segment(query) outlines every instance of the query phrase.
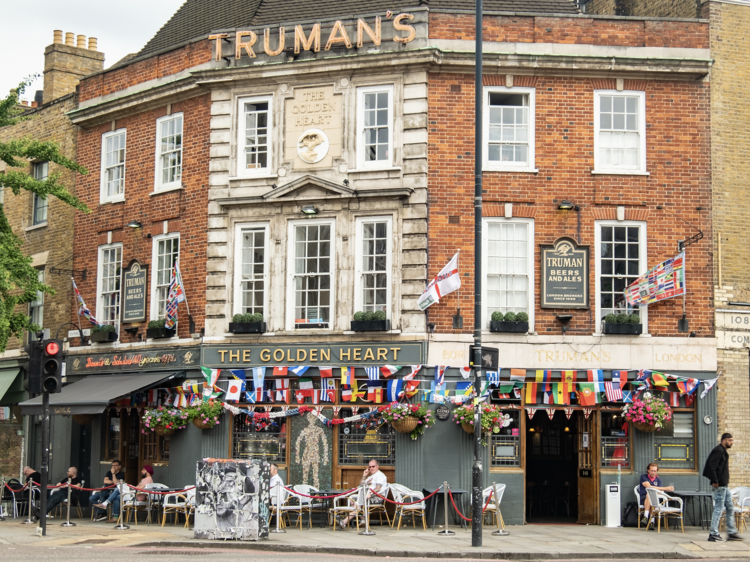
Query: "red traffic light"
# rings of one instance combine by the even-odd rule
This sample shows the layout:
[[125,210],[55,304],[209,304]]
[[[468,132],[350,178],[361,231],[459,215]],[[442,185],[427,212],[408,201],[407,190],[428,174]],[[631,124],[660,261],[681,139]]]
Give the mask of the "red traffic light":
[[47,355],[51,355],[53,356],[58,354],[60,350],[59,344],[54,341],[52,341],[46,344],[45,351]]

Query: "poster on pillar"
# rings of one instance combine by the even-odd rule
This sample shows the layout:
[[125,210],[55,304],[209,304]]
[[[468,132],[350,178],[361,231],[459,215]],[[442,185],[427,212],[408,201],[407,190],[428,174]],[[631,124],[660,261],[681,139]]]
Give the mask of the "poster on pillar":
[[230,539],[252,541],[269,537],[270,497],[269,493],[270,467],[268,461],[256,460],[209,460],[197,461],[196,478],[196,507],[194,531],[194,538],[200,539],[223,540]]
[[[289,419],[291,423],[291,451],[289,461],[289,485],[305,484],[320,489],[330,489],[332,484],[333,444],[333,429],[325,426],[312,414],[301,416],[295,416]],[[323,415],[330,418],[330,411],[324,411]]]

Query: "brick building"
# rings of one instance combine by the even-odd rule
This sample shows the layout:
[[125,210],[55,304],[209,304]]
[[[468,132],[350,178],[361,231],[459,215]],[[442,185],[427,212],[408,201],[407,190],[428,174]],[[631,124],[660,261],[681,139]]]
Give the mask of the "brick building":
[[[23,241],[22,252],[32,258],[32,266],[38,269],[40,279],[56,292],[52,295],[39,293],[39,299],[27,306],[29,314],[37,325],[50,330],[53,337],[61,325],[70,321],[70,312],[73,296],[70,273],[73,268],[73,233],[75,217],[74,209],[53,196],[45,200],[25,190],[17,196],[5,190],[2,200],[4,211],[14,232]],[[97,39],[92,37],[86,43],[86,37],[67,32],[64,43],[62,31],[54,31],[53,43],[45,49],[44,90],[39,92],[24,114],[29,119],[12,126],[0,129],[0,140],[5,141],[26,137],[58,143],[63,156],[76,160],[77,129],[65,114],[77,107],[76,87],[80,78],[103,67],[104,54],[97,50]],[[0,366],[0,407],[9,407],[15,420],[20,420],[20,411],[16,406],[25,396],[20,371],[24,355],[21,349],[26,342],[12,338]],[[76,173],[53,163],[40,161],[29,163],[28,173],[41,180],[51,174],[61,174],[60,182],[76,195]],[[32,450],[26,459],[20,459],[13,457],[14,466],[2,465],[2,473],[17,476],[25,462],[38,463],[37,451]],[[10,430],[15,434],[17,427]]]
[[[415,441],[386,424],[370,427],[361,420],[328,426],[309,416],[291,416],[267,427],[254,427],[253,412],[286,412],[288,388],[300,403],[324,405],[323,416],[344,418],[378,402],[375,385],[400,378],[415,364],[423,392],[412,399],[436,402],[430,386],[442,365],[450,393],[455,396],[472,338],[474,49],[472,3],[438,1],[402,10],[386,0],[365,6],[326,1],[307,8],[278,0],[267,0],[230,12],[206,0],[189,0],[137,56],[81,82],[78,108],[68,115],[79,128],[79,160],[93,172],[79,186],[79,196],[97,211],[77,222],[76,263],[98,263],[97,277],[82,284],[84,297],[97,318],[117,325],[119,340],[68,353],[69,387],[52,400],[55,407],[91,417],[91,481],[100,482],[110,460],[122,458],[130,484],[146,462],[156,467],[156,479],[177,486],[193,480],[196,459],[261,457],[278,463],[287,483],[340,488],[355,485],[368,458],[377,458],[388,479],[420,490],[449,481],[455,489],[471,485],[472,438],[453,423],[441,421]],[[568,1],[543,3],[485,4],[485,206],[485,345],[499,349],[499,378],[508,382],[511,372],[529,384],[545,370],[557,381],[569,370],[586,382],[586,370],[600,370],[608,382],[616,372],[650,369],[698,379],[713,378],[716,368],[711,277],[709,37],[705,21],[584,16]],[[500,396],[496,388],[490,398],[507,412],[512,424],[487,440],[484,480],[507,484],[505,521],[518,524],[542,515],[539,497],[552,490],[567,507],[565,518],[583,523],[600,523],[601,484],[618,475],[630,486],[657,455],[669,476],[692,488],[716,424],[695,421],[715,412],[715,393],[691,405],[678,397],[679,427],[659,436],[622,429],[617,404],[523,413],[537,397]],[[153,390],[203,382],[197,366],[221,370],[218,385],[227,392],[239,369],[245,371],[248,392],[217,428],[202,430],[192,425],[167,437],[140,431],[140,418]],[[642,336],[604,335],[602,318],[625,309],[621,294],[627,283],[677,253],[677,242],[695,233],[682,222],[699,223],[707,239],[688,248],[687,317],[695,337],[677,331],[683,303],[677,298],[640,311]],[[178,254],[195,329],[189,328],[183,304],[177,333],[170,339],[144,338],[144,319],[160,318],[166,272]],[[463,288],[422,312],[416,299],[458,249]],[[524,333],[490,332],[490,313],[525,312],[530,318]],[[129,295],[121,274],[136,258],[150,290]],[[109,400],[94,402],[87,395],[106,381],[114,381]],[[298,368],[313,380],[270,375],[276,366]],[[339,367],[351,367],[365,393],[339,379]],[[125,181],[105,183],[107,169],[120,166]],[[561,265],[542,268],[542,253]],[[125,154],[110,162],[113,146]],[[235,315],[262,314],[259,321]],[[459,314],[465,327],[452,329]]]

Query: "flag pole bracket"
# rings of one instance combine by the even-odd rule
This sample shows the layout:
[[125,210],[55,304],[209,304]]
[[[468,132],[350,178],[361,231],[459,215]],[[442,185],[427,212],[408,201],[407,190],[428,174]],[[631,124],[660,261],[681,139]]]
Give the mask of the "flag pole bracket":
[[85,281],[87,277],[87,269],[81,270],[65,269],[57,268],[53,266],[49,268],[51,274],[59,275],[80,276],[81,281]]

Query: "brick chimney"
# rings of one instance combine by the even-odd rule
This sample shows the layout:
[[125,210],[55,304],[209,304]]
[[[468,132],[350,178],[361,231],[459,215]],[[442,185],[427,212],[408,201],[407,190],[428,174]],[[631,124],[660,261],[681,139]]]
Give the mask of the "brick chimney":
[[63,44],[63,32],[55,29],[53,43],[45,49],[45,60],[43,102],[47,103],[74,91],[81,78],[103,69],[104,59],[104,54],[96,50],[97,42],[96,38],[90,38],[86,49],[86,38],[82,35],[77,36],[77,47],[74,41],[74,33],[66,32],[66,40]]

